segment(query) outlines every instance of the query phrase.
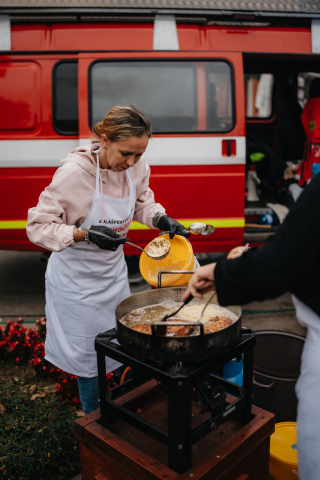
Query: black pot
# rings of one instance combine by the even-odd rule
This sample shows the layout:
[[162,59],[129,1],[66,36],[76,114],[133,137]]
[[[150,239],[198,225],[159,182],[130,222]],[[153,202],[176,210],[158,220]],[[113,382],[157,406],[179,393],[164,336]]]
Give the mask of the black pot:
[[254,370],[253,385],[253,404],[276,415],[276,423],[290,421],[296,421],[297,411],[297,399],[295,393],[295,387],[297,378],[285,378],[278,376],[270,376],[261,374]]
[[295,393],[295,385],[300,373],[300,368],[301,356],[305,339],[297,335],[280,331],[256,331],[256,344],[254,356],[253,402],[256,405],[275,414],[277,423],[287,421],[296,421],[297,411],[297,399]]
[[[163,335],[158,335],[155,328],[152,329],[152,335],[148,335],[131,329],[120,321],[122,317],[136,309],[151,305],[158,304],[168,300],[178,302],[182,302],[183,297],[187,289],[182,287],[175,287],[171,288],[162,288],[141,292],[131,296],[122,301],[116,308],[116,317],[117,339],[122,346],[132,354],[156,360],[160,360],[171,363],[176,361],[191,362],[208,359],[221,354],[233,348],[239,343],[241,332],[241,321],[242,309],[238,306],[225,307],[237,316],[237,320],[228,327],[216,332],[209,334],[203,334],[203,325],[200,331],[200,335],[181,337],[167,337]],[[201,299],[197,299],[197,303],[205,305],[213,293],[209,292]],[[212,299],[210,303],[218,305],[218,300]],[[163,321],[162,325],[167,324]]]

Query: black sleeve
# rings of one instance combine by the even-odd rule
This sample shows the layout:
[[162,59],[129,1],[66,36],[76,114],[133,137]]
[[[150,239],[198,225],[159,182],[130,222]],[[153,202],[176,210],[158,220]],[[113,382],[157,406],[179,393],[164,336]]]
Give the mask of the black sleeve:
[[320,271],[320,173],[312,181],[306,188],[290,211],[284,222],[278,229],[275,235],[268,240],[262,248],[252,248],[238,259],[230,260],[223,259],[218,261],[215,271],[215,279],[219,301],[222,305],[243,304],[255,300],[262,300],[275,297],[289,290],[294,293],[301,288],[305,289],[319,281]]

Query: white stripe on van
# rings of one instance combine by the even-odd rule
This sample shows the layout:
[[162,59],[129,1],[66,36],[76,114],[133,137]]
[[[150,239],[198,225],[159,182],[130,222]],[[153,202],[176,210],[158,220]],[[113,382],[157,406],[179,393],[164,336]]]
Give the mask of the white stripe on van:
[[[144,156],[147,160],[150,166],[163,165],[218,165],[241,164],[245,164],[245,137],[211,137],[153,137],[149,143],[148,147]],[[222,156],[222,140],[236,140],[236,156],[230,157]]]
[[[150,166],[191,165],[226,165],[245,164],[245,137],[204,137],[153,137],[149,143],[146,153],[144,155]],[[0,141],[0,167],[59,167],[61,159],[65,158],[69,152],[80,146],[84,146],[90,143],[90,139],[59,139],[55,140],[4,140]],[[236,156],[228,157],[222,155],[222,140],[236,140]]]

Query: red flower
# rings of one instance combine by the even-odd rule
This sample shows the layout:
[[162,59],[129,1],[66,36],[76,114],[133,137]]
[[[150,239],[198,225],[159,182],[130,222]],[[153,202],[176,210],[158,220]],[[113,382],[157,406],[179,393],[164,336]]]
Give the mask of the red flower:
[[61,384],[57,384],[57,389],[56,387],[57,392],[60,392],[63,388]]
[[44,371],[48,369],[47,368],[44,364],[43,369]]
[[15,359],[16,363],[19,363],[20,359],[21,358],[17,357]]

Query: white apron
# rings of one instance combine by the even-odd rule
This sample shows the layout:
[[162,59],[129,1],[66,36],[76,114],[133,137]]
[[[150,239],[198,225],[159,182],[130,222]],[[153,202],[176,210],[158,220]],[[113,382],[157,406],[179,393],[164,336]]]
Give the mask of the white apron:
[[[116,252],[99,249],[94,243],[89,245],[84,242],[79,242],[76,247],[67,247],[64,251],[52,253],[48,265],[46,276],[46,303],[47,333],[45,345],[45,359],[63,370],[74,375],[88,378],[97,376],[97,359],[94,343],[95,335],[115,327],[115,310],[118,304],[130,295],[127,273],[127,268],[123,252],[123,245],[119,246]],[[101,224],[102,219],[104,225],[114,230],[122,236],[126,236],[133,218],[136,199],[136,189],[128,170],[126,170],[127,180],[129,184],[129,198],[113,198],[99,193],[99,181],[100,171],[98,150],[96,151],[97,163],[96,189],[90,212],[81,227]],[[122,364],[106,357],[106,364],[107,372],[113,371]]]
[[293,295],[292,297],[296,310],[297,318],[306,326],[308,330],[301,360],[301,372],[296,387],[296,392],[298,400],[298,410],[297,421],[299,474],[300,480],[320,480],[320,317],[306,305]]

